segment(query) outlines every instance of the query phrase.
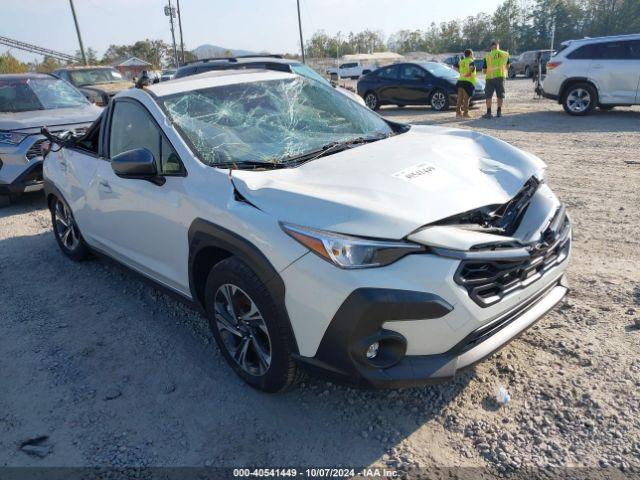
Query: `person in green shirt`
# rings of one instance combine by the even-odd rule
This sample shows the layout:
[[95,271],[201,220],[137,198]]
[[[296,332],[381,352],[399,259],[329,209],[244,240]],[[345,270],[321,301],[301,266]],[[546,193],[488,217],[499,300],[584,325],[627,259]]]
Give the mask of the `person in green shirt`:
[[476,69],[473,56],[473,50],[467,49],[464,53],[464,57],[458,63],[457,68],[460,74],[460,76],[456,85],[457,91],[457,100],[456,117],[470,118],[469,111],[469,104],[474,91],[477,80],[476,77]]
[[491,43],[490,51],[485,57],[483,71],[486,76],[486,84],[485,88],[487,112],[482,118],[493,118],[492,111],[492,98],[495,91],[497,99],[497,108],[496,117],[502,117],[502,106],[505,95],[505,80],[510,62],[509,53],[500,49],[499,43],[495,41]]

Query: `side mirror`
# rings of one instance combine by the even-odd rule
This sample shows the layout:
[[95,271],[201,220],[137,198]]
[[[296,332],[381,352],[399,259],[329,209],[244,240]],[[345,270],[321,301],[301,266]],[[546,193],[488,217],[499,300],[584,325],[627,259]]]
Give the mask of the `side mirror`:
[[167,180],[163,177],[158,175],[157,166],[154,156],[147,148],[139,148],[120,153],[111,159],[111,166],[115,174],[122,178],[147,180],[157,185],[163,185]]

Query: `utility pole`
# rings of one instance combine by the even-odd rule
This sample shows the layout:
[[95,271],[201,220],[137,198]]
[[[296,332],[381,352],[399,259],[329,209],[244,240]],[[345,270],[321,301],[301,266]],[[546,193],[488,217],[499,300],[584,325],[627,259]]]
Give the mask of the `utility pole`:
[[169,16],[170,20],[170,26],[172,38],[173,50],[173,54],[176,70],[179,66],[175,36],[174,23],[175,10],[171,4],[171,0],[168,0],[168,5],[164,7],[165,16]]
[[73,0],[69,0],[70,5],[74,21],[79,43],[81,54],[84,65],[87,65],[87,61],[84,48],[82,39],[76,14],[74,6]]
[[183,65],[185,62],[184,50],[183,35],[181,20],[181,17],[180,0],[176,0],[177,4],[177,13],[179,30],[180,40],[181,59]]
[[302,57],[302,63],[305,63],[305,56],[303,38],[302,28],[301,24],[300,7],[300,0],[297,0],[297,10],[298,16],[299,30],[300,42]]

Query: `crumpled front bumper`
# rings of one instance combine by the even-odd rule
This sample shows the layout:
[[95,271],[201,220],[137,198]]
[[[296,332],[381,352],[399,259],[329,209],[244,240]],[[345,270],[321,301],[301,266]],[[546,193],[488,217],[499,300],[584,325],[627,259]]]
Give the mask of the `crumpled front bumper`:
[[408,355],[389,368],[378,368],[367,360],[365,352],[367,344],[377,339],[384,341],[385,331],[380,332],[381,325],[375,318],[416,317],[418,307],[424,318],[433,318],[448,313],[452,307],[438,297],[423,298],[421,306],[417,307],[415,294],[420,292],[405,292],[397,290],[386,290],[363,289],[350,295],[335,316],[314,358],[302,357],[298,358],[307,369],[320,373],[336,381],[365,387],[382,388],[401,388],[443,382],[453,379],[457,374],[473,366],[503,347],[530,327],[560,302],[569,291],[563,275],[552,282],[534,297],[490,322],[473,331],[447,352],[431,355]]

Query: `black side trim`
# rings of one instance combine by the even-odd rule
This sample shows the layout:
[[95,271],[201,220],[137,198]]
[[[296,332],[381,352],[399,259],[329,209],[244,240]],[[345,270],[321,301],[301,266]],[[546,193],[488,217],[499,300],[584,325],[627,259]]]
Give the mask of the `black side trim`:
[[366,363],[363,355],[367,346],[374,341],[387,338],[389,332],[382,330],[383,322],[394,321],[440,318],[452,311],[454,307],[436,295],[423,292],[374,288],[361,288],[353,291],[339,308],[326,331],[314,358],[299,358],[312,367],[318,367],[333,374],[337,380],[348,380],[357,384],[369,384],[376,377],[385,378],[386,374],[384,370],[378,369]]
[[189,248],[188,270],[189,276],[189,285],[192,297],[201,310],[204,311],[203,293],[195,277],[195,260],[200,252],[207,247],[213,247],[224,250],[244,261],[258,276],[265,285],[276,304],[279,315],[286,320],[291,330],[291,337],[294,343],[291,347],[294,354],[299,351],[295,340],[285,303],[285,284],[277,271],[262,252],[249,241],[231,231],[198,217],[191,225],[188,232]]
[[18,195],[24,192],[29,187],[37,187],[35,189],[43,185],[42,173],[43,163],[42,161],[37,161],[32,164],[25,170],[10,184],[0,184],[0,194],[7,195]]

